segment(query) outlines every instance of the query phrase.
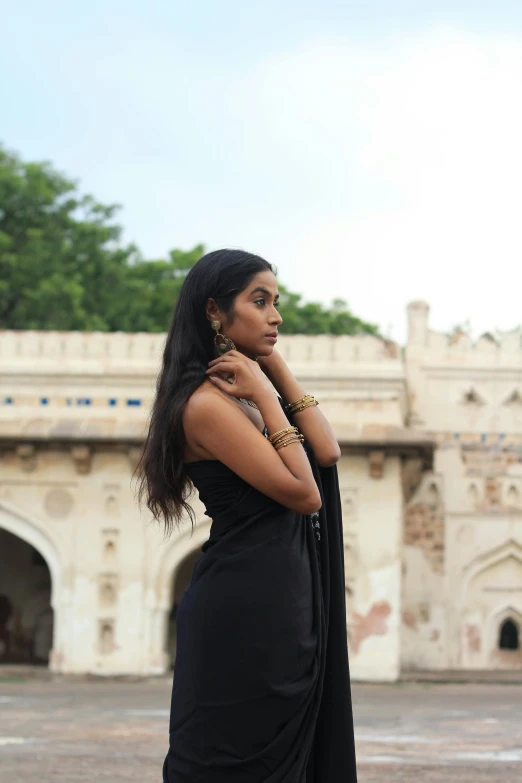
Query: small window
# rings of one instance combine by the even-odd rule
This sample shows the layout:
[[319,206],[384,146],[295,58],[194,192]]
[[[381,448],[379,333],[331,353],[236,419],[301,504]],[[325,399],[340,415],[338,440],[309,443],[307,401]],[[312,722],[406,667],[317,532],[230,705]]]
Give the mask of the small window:
[[519,629],[516,623],[512,620],[508,618],[502,624],[500,628],[499,641],[499,649],[504,650],[519,650]]

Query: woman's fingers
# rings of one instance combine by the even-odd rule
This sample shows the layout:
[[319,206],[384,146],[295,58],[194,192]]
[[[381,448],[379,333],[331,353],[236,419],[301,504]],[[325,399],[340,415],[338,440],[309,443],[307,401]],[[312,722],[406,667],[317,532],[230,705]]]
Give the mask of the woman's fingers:
[[231,362],[220,362],[205,370],[206,374],[222,371],[225,372],[234,372],[234,369],[237,369],[237,365]]
[[207,365],[212,366],[219,362],[224,361],[228,362],[232,360],[237,360],[238,356],[238,352],[233,351],[229,351],[222,355],[212,360]]

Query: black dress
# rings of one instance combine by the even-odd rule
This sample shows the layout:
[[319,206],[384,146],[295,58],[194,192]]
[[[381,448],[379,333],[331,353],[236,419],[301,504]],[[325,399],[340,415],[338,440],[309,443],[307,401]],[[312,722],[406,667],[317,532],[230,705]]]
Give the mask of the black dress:
[[321,468],[304,442],[323,501],[320,512],[306,516],[286,508],[248,484],[221,462],[208,460],[185,464],[212,521],[210,535],[194,568],[192,579],[181,599],[177,614],[177,642],[169,732],[169,750],[163,765],[163,783],[357,783],[347,645],[342,522],[337,467]]

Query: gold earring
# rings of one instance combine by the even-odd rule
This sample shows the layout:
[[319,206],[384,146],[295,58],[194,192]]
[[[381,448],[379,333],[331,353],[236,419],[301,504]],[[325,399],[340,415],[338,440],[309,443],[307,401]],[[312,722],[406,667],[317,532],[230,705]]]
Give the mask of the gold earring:
[[[216,331],[216,334],[214,338],[214,343],[217,357],[231,350],[236,350],[236,347],[233,341],[220,332],[221,326],[221,322],[217,320],[213,320],[211,323],[212,329]],[[221,338],[221,341],[218,339]]]

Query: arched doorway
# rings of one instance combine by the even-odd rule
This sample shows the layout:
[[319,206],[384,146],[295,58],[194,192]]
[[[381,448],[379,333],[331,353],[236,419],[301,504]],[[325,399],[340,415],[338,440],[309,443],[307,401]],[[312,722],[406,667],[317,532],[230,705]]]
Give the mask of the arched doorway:
[[502,623],[499,630],[499,639],[498,644],[499,650],[503,650],[514,651],[519,650],[520,646],[519,631],[518,625],[510,618],[506,618]]
[[173,580],[171,608],[168,617],[167,642],[167,652],[170,663],[170,668],[173,668],[175,659],[176,649],[176,617],[177,611],[181,598],[191,579],[195,563],[202,554],[199,548],[188,554],[181,562],[176,570]]
[[26,663],[47,665],[53,644],[53,611],[51,607],[52,580],[48,564],[40,552],[29,543],[7,530],[0,528],[0,663]]

